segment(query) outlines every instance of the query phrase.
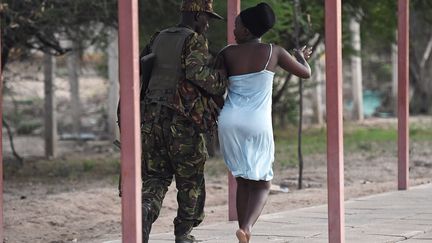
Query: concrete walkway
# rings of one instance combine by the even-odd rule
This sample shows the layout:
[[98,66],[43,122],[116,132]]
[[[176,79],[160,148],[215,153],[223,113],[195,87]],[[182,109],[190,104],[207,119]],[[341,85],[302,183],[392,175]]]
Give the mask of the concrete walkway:
[[[421,243],[432,242],[432,184],[427,184],[413,187],[406,191],[396,191],[345,201],[345,239],[347,243],[403,242],[410,243]],[[328,242],[327,213],[327,206],[323,205],[266,215],[262,215],[255,226],[251,242],[255,243],[276,242],[300,242],[309,243]],[[194,229],[193,233],[198,240],[207,243],[229,243],[236,242],[235,233],[237,226],[237,222],[227,222],[218,224],[205,226]],[[151,235],[150,243],[173,243],[174,239],[172,233]]]

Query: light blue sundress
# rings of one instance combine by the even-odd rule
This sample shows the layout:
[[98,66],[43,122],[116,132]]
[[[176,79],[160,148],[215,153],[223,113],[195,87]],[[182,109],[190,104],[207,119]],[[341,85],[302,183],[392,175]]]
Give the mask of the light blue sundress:
[[272,102],[272,88],[274,73],[266,69],[272,54],[272,46],[270,43],[270,52],[268,60],[263,70],[259,72],[230,76],[229,81],[228,94],[218,120],[218,132],[221,149],[226,164],[234,177],[240,177],[251,180],[263,180],[268,181],[273,178],[273,173],[272,166],[274,159],[274,144],[271,114]]

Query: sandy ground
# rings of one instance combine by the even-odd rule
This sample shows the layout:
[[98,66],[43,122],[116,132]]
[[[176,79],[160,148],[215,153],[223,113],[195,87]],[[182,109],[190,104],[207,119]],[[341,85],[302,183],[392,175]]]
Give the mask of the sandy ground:
[[[4,214],[6,243],[42,242],[56,243],[63,242],[100,242],[111,239],[119,239],[121,230],[121,203],[117,193],[116,183],[110,178],[98,178],[65,180],[53,178],[45,180],[19,179],[10,178],[6,177],[4,188]],[[326,203],[327,197],[326,181],[327,173],[324,154],[305,157],[304,180],[304,189],[296,190],[297,168],[275,170],[274,189],[264,210],[265,214]],[[362,153],[345,155],[345,199],[397,189],[397,161],[394,149],[373,155],[361,154]],[[227,220],[227,179],[225,174],[220,175],[207,175],[207,189],[206,218],[203,224],[212,224]],[[412,185],[430,183],[432,176],[432,154],[430,142],[412,144],[411,152],[410,181]],[[173,185],[166,196],[161,214],[153,227],[153,232],[172,232],[173,228],[172,222],[176,212],[175,189]],[[207,167],[213,167],[222,162],[217,159],[210,159]],[[290,192],[283,192],[279,189],[279,185],[287,186]]]

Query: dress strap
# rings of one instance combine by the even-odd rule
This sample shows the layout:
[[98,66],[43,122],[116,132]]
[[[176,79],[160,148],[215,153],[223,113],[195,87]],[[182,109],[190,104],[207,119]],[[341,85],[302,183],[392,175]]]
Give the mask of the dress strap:
[[219,51],[217,55],[218,55],[224,51],[226,49],[231,46],[234,46],[234,44],[228,44],[228,45],[224,47]]
[[264,70],[266,70],[272,55],[272,44],[268,44],[270,45],[270,51],[267,63],[266,64]]

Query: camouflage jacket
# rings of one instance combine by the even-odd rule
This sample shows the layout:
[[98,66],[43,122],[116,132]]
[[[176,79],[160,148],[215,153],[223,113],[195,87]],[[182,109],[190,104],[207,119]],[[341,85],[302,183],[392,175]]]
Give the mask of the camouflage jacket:
[[[227,84],[227,78],[222,74],[215,70],[210,62],[211,56],[208,51],[208,43],[205,37],[195,32],[187,37],[184,44],[181,58],[182,68],[185,74],[185,79],[178,81],[177,90],[174,96],[174,102],[171,104],[164,104],[179,114],[189,119],[202,131],[214,130],[216,127],[218,114],[220,109],[213,99],[220,99],[225,92]],[[154,40],[158,33],[156,33],[141,54],[143,56],[151,52],[151,47]],[[141,97],[145,104],[146,97]],[[146,84],[143,84],[143,88],[146,89]]]

